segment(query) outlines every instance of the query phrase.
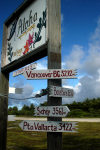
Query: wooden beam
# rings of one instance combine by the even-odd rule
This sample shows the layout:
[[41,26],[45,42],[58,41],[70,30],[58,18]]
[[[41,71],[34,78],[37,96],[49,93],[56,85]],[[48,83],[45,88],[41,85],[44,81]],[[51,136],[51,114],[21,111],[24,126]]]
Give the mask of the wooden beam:
[[[7,115],[8,105],[8,99],[7,97],[3,97],[3,95],[8,95],[9,83],[9,74],[8,72],[4,73],[1,71],[0,74],[0,150],[6,150],[7,133],[7,119],[8,113]],[[4,24],[3,32],[3,36],[2,51],[1,66],[3,66],[5,62],[6,57],[5,59],[6,54],[5,56],[7,45],[6,42],[7,42],[6,40],[7,32],[7,28]]]
[[[60,0],[48,0],[48,4],[47,2],[48,8],[48,35],[49,39],[48,46],[48,69],[61,69],[61,4]],[[47,149],[50,150],[62,150],[62,133],[49,133],[48,131],[47,136]],[[58,106],[62,105],[62,98],[51,97],[50,98],[48,94],[48,106]],[[53,86],[61,86],[61,80],[53,79],[55,80],[48,80],[48,87],[52,85]],[[62,118],[48,117],[48,121],[62,121]]]
[[7,120],[8,112],[7,114],[8,106],[8,99],[7,97],[3,97],[3,95],[6,95],[4,94],[8,95],[9,83],[9,74],[6,74],[6,75],[1,72],[0,77],[0,150],[6,150],[7,135]]

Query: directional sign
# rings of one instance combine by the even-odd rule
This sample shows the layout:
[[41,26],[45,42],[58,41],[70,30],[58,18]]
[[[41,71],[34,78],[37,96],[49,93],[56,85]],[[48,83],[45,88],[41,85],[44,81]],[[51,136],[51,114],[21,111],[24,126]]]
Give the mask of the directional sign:
[[55,69],[49,69],[47,70],[34,70],[24,71],[24,74],[22,75],[24,75],[26,79],[64,79],[77,78],[76,75],[76,70],[70,70],[72,69],[67,70]]
[[18,94],[22,94],[23,92],[23,88],[19,88],[9,87],[9,93]]
[[48,116],[53,117],[64,117],[69,113],[67,112],[71,112],[70,111],[67,106],[48,106],[46,107],[35,107],[35,116],[43,116],[50,117]]
[[37,64],[35,63],[33,64],[29,64],[31,65],[26,66],[23,68],[19,70],[18,70],[15,72],[13,74],[14,77],[19,75],[22,74],[23,74],[23,72],[27,70],[31,70],[36,69]]
[[56,97],[70,98],[72,98],[74,94],[74,93],[73,89],[65,88],[54,86],[50,86],[49,89],[49,96]]
[[78,126],[76,124],[76,122],[61,122],[57,121],[59,122],[50,121],[46,122],[47,121],[39,121],[25,120],[27,121],[23,121],[18,125],[20,126],[22,130],[27,131],[36,131],[51,132],[76,132],[76,129],[78,129],[74,127]]

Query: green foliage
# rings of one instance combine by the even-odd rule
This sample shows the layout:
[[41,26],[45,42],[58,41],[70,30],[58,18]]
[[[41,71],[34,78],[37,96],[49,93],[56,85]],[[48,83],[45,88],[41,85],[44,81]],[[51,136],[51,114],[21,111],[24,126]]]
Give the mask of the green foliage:
[[77,117],[78,118],[83,117],[87,117],[88,115],[88,113],[83,111],[84,110],[78,109],[77,109],[70,111],[70,112],[67,117]]
[[87,99],[83,102],[74,102],[71,104],[64,104],[67,105],[71,112],[67,115],[70,117],[100,117],[100,98],[96,98],[98,99],[90,99],[92,100]]
[[34,115],[34,105],[32,104],[29,106],[24,105],[21,110],[17,110],[19,109],[16,107],[11,108],[13,107],[9,107],[8,111],[8,115],[19,115],[32,116]]
[[15,105],[12,109],[12,107],[9,107],[8,112],[9,115],[18,115],[18,109]]
[[47,106],[47,102],[43,102],[45,103],[40,104],[40,106]]

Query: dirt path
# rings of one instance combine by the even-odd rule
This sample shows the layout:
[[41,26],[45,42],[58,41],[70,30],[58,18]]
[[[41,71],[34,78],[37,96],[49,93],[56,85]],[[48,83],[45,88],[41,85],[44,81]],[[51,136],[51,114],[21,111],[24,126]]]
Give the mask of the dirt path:
[[[64,118],[61,120],[66,121],[71,121],[84,122],[100,122],[100,118]],[[20,117],[16,117],[13,119],[18,120],[36,120],[47,121],[47,118],[34,118]]]

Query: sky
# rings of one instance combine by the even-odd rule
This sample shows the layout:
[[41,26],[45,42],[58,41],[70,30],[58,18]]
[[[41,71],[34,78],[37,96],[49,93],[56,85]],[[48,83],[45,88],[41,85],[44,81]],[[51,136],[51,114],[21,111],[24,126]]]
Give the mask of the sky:
[[[71,103],[74,101],[83,101],[88,98],[95,98],[100,97],[100,91],[99,93],[100,87],[100,1],[98,0],[61,0],[61,43],[62,65],[62,69],[77,69],[77,79],[68,79],[70,80],[64,79],[62,81],[62,86],[67,88],[68,87],[73,89],[74,91],[74,97],[72,98],[64,98],[62,99],[62,103]],[[13,78],[12,73],[10,73],[10,79],[9,81],[10,87],[23,88],[23,94],[17,95],[19,94],[9,94],[10,97],[21,98],[27,98],[33,96],[37,93],[42,89],[45,89],[47,86],[47,80],[30,80],[32,81],[27,80],[21,75],[14,77]],[[24,0],[14,0],[16,1],[10,0],[3,0],[2,2],[1,0],[0,11],[0,51],[2,47],[2,40],[3,24],[4,22],[14,11],[23,1]],[[34,105],[38,105],[43,102],[48,100],[46,96],[43,97],[35,99],[23,100],[24,101],[18,100],[13,100],[9,99],[9,106],[18,106],[20,109],[24,104],[29,106],[32,102]],[[46,57],[39,60],[37,62],[37,69],[47,69],[47,57]]]

